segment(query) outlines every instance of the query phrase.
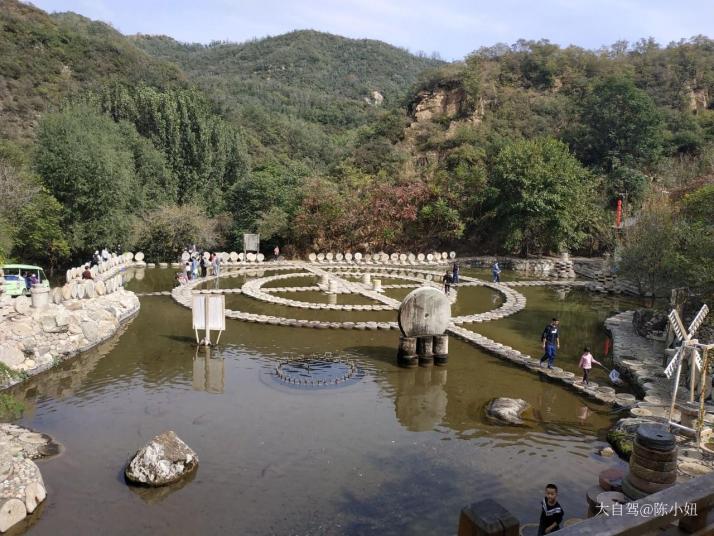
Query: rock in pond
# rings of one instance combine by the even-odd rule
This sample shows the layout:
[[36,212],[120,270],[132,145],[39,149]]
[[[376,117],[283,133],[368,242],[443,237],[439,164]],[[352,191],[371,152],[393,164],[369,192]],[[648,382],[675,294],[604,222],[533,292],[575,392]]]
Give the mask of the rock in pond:
[[125,470],[125,475],[128,481],[135,484],[156,487],[173,483],[195,470],[199,461],[195,452],[172,431],[167,431],[153,438],[150,442],[137,452],[128,464]]
[[488,418],[499,423],[517,425],[523,425],[524,421],[521,419],[522,413],[531,407],[527,402],[521,399],[501,398],[494,398],[486,405],[486,414]]

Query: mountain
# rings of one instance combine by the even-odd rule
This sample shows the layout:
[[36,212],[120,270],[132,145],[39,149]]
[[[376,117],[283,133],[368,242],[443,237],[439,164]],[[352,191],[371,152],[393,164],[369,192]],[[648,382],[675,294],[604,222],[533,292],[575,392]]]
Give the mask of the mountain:
[[71,13],[49,15],[31,5],[12,0],[0,0],[0,138],[26,140],[31,134],[41,113],[58,104],[65,98],[86,89],[113,80],[121,80],[131,85],[140,82],[160,87],[184,84],[185,77],[175,65],[151,57],[108,25]]
[[176,63],[223,108],[227,116],[244,128],[252,141],[252,150],[258,162],[276,159],[286,164],[299,160],[308,169],[324,169],[344,156],[344,149],[356,136],[356,129],[373,121],[387,109],[398,107],[423,71],[444,63],[438,60],[413,55],[407,51],[379,41],[350,39],[317,31],[304,30],[244,43],[183,44],[169,37],[139,35],[132,37],[132,42],[155,58]]

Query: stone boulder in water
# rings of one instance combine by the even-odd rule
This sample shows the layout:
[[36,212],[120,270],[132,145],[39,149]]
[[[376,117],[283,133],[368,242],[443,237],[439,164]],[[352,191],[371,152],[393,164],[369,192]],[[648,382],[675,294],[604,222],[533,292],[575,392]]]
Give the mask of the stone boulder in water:
[[174,483],[197,468],[199,460],[195,452],[187,445],[172,431],[167,431],[155,437],[146,445],[136,453],[125,469],[125,475],[128,481],[137,484],[156,487]]
[[521,417],[524,411],[531,407],[527,402],[521,399],[501,398],[494,398],[486,405],[486,414],[488,418],[501,424],[523,425],[524,423]]

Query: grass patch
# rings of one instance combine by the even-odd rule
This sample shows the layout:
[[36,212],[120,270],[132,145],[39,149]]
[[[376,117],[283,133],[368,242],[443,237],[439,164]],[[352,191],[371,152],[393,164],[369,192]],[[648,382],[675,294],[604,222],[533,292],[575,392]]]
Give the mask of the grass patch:
[[615,451],[624,459],[629,460],[632,453],[633,445],[633,440],[632,436],[622,431],[610,430],[607,435],[607,439]]
[[0,381],[5,381],[18,378],[20,374],[6,365],[0,361]]
[[18,401],[12,396],[5,393],[0,393],[0,420],[5,421],[14,420],[20,417],[24,409],[24,405]]

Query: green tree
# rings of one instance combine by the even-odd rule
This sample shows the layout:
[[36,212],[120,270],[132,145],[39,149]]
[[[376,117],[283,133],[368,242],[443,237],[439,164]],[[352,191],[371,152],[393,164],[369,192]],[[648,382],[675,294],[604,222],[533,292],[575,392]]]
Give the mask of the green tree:
[[[242,244],[242,234],[246,232],[252,233],[257,231],[259,225],[265,228],[265,216],[272,213],[274,208],[287,215],[293,214],[300,201],[302,177],[300,170],[284,167],[274,162],[254,170],[246,177],[236,182],[226,194],[226,202],[227,206],[234,216],[234,235],[236,244]],[[279,240],[285,237],[274,228],[271,236]]]
[[[157,186],[165,188],[171,202],[185,203],[200,202],[211,216],[224,210],[222,192],[244,177],[249,167],[249,159],[241,135],[218,115],[204,95],[195,89],[181,89],[161,90],[148,86],[129,87],[116,83],[88,96],[87,100],[116,121],[127,121],[133,124],[140,135],[150,140],[164,156],[166,164],[173,174],[169,184],[160,184],[170,177],[165,173]],[[154,166],[162,165],[152,156]]]
[[76,107],[59,113],[49,114],[43,118],[38,130],[35,164],[37,172],[50,192],[64,207],[62,225],[69,237],[71,249],[74,254],[86,254],[100,246],[111,246],[127,243],[131,224],[129,214],[141,209],[130,205],[140,187],[135,175],[133,154],[127,146],[121,127],[106,116],[102,116],[85,107]]
[[582,122],[584,126],[581,139],[575,143],[578,152],[586,163],[602,167],[605,171],[609,172],[622,165],[636,167],[652,163],[660,156],[663,140],[663,127],[661,117],[652,99],[643,91],[639,90],[630,78],[616,77],[609,77],[596,84],[591,93],[585,100],[582,111]]
[[31,202],[24,205],[17,213],[15,239],[12,255],[24,262],[30,262],[42,265],[49,268],[50,276],[54,273],[55,269],[68,259],[70,252],[70,248],[62,226],[63,208],[57,200],[48,193],[43,191],[34,196]]
[[565,144],[552,138],[535,138],[537,139],[512,142],[501,149],[495,160],[490,185],[490,195],[486,202],[485,232],[492,233],[498,238],[504,250],[524,254],[551,252],[578,247],[585,238],[584,228],[591,217],[593,182],[592,176],[569,151]]
[[157,262],[176,260],[189,244],[197,244],[200,248],[211,249],[221,244],[220,219],[214,218],[206,218],[202,210],[198,207],[187,205],[180,206],[174,205],[169,205],[160,207],[145,214],[143,218],[135,224],[134,233],[134,244],[137,249],[145,253],[146,257]]
[[621,250],[621,258],[618,268],[619,272],[627,278],[638,283],[641,289],[654,294],[664,289],[668,289],[678,285],[680,280],[677,276],[681,273],[677,270],[674,252],[677,242],[672,209],[668,202],[661,200],[653,200],[645,206],[639,215],[637,223],[625,232]]

